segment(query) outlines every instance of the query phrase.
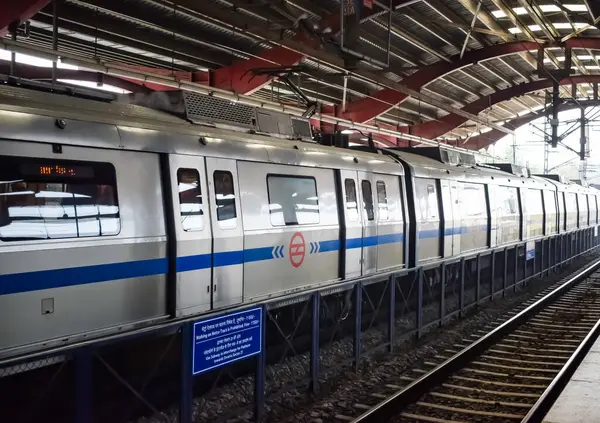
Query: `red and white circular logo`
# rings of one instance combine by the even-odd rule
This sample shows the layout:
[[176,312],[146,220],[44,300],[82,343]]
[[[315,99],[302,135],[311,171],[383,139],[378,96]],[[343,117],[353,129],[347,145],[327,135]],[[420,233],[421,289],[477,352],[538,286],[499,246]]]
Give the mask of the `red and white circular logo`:
[[297,232],[292,235],[289,247],[289,258],[292,265],[297,268],[301,266],[304,260],[305,256],[305,242],[304,238],[302,234]]

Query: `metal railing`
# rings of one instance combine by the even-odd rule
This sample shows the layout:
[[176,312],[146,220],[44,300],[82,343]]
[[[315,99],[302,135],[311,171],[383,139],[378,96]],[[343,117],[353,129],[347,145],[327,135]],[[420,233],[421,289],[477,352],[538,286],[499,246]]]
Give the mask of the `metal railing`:
[[[554,273],[577,257],[597,249],[600,240],[595,227],[535,240],[535,256],[528,259],[524,242],[407,269],[370,276],[239,308],[260,307],[263,321],[260,354],[196,376],[192,375],[193,328],[198,316],[62,346],[0,360],[0,395],[3,414],[20,403],[26,408],[24,417],[12,421],[34,421],[41,416],[61,415],[60,421],[90,422],[107,412],[109,421],[129,421],[137,416],[152,414],[167,422],[213,421],[243,412],[252,412],[257,422],[265,417],[266,401],[277,401],[277,394],[292,389],[307,389],[316,394],[325,380],[345,368],[358,368],[366,355],[393,351],[398,342],[412,337],[418,339],[431,328],[444,325],[449,319],[462,316],[472,307],[515,291],[532,279]],[[126,398],[127,407],[110,407],[111,402]],[[35,383],[36,390],[21,388],[27,384]],[[207,317],[231,313],[234,309],[212,314]],[[292,313],[281,317],[282,309]],[[227,406],[212,407],[220,401]]]

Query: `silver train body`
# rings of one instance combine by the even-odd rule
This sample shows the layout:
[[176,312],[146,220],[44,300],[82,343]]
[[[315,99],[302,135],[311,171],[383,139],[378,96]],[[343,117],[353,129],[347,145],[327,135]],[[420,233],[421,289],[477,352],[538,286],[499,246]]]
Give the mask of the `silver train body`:
[[112,104],[4,87],[0,93],[0,357],[144,326],[174,318],[189,317],[337,283],[343,280],[397,270],[593,226],[598,224],[597,191],[535,177],[526,178],[479,167],[456,167],[406,151],[377,154],[196,126],[168,114],[136,106]]

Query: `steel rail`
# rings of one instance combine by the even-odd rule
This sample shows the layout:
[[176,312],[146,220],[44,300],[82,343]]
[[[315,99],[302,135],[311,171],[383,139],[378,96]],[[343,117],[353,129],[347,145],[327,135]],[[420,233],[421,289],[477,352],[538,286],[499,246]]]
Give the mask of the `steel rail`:
[[534,423],[542,422],[545,416],[550,410],[554,403],[568,383],[569,381],[600,335],[600,320],[598,320],[594,326],[581,343],[546,389],[539,398],[521,422],[524,423]]
[[[459,370],[499,340],[507,335],[535,314],[567,292],[576,284],[587,277],[600,268],[600,258],[573,276],[559,287],[554,290],[473,343],[451,357],[434,369],[411,383],[403,389],[367,411],[352,421],[354,423],[378,423],[388,421],[397,416],[403,408],[416,401],[424,394],[444,380],[453,373]],[[555,396],[557,392],[553,391],[544,396],[548,397],[539,405],[540,413],[547,407],[547,402]],[[585,342],[592,342],[586,337]],[[565,377],[567,381],[570,376],[563,376]],[[560,385],[554,384],[555,388]]]

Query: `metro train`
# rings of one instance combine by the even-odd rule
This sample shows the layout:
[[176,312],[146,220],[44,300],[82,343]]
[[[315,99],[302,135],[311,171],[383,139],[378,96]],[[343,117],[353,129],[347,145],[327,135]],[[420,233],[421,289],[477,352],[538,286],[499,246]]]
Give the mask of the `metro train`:
[[0,355],[6,356],[45,346],[57,345],[178,318],[193,316],[335,284],[345,280],[454,259],[463,255],[598,226],[598,191],[583,186],[472,163],[453,164],[448,150],[356,149],[334,147],[197,125],[169,113],[139,106],[109,103],[5,86],[0,88],[0,347]]

